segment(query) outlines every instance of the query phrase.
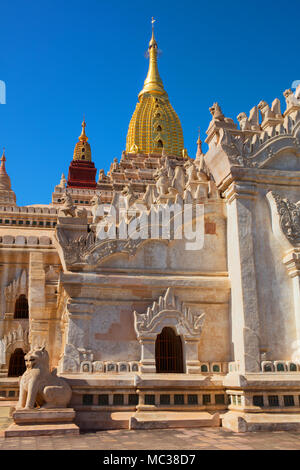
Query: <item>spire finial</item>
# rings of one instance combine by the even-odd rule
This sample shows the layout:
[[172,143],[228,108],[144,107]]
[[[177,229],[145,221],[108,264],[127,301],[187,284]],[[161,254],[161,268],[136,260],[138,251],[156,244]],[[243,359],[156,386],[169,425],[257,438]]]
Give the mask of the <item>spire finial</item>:
[[62,188],[65,188],[66,186],[67,181],[66,180],[64,173],[62,173],[59,185],[58,186]]
[[200,143],[201,145],[202,142],[200,138],[200,127],[198,127],[198,138],[197,143]]
[[158,71],[157,60],[157,52],[158,48],[157,43],[154,36],[154,23],[156,20],[152,17],[151,21],[152,25],[152,36],[150,41],[148,50],[149,52],[149,67],[147,76],[145,80],[143,89],[139,94],[139,98],[145,93],[149,92],[153,92],[160,95],[167,95],[164,89],[163,84]]
[[3,151],[0,161],[1,161],[1,165],[0,167],[2,171],[2,172],[6,172],[5,165],[6,158],[5,155],[5,147],[3,147]]
[[0,160],[1,161],[0,170],[0,189],[10,190],[11,188],[11,184],[10,179],[6,171],[5,164],[6,159],[5,154],[5,149],[3,146],[3,151],[2,156]]
[[196,159],[199,159],[203,153],[202,150],[202,142],[200,136],[200,128],[199,126],[198,131],[197,148]]
[[80,137],[79,135],[79,140],[83,142],[83,141],[87,141],[88,139],[88,138],[85,133],[86,122],[85,121],[85,117],[83,114],[82,130]]
[[152,26],[152,31],[154,35],[154,24],[156,20],[155,20],[153,16],[151,20]]
[[149,45],[149,51],[150,49],[150,48],[154,46],[155,48],[155,45],[157,49],[157,45],[154,34],[154,24],[156,20],[155,20],[153,16],[151,20],[152,28],[152,35]]

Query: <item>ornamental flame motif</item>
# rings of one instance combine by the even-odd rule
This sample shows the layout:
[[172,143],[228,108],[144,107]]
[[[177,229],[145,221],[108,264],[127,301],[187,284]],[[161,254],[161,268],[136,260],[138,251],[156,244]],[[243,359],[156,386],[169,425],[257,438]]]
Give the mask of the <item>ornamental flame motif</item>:
[[296,203],[291,202],[290,200],[286,198],[282,199],[278,193],[272,192],[277,208],[280,219],[280,225],[283,232],[288,240],[294,245],[300,244],[300,200]]

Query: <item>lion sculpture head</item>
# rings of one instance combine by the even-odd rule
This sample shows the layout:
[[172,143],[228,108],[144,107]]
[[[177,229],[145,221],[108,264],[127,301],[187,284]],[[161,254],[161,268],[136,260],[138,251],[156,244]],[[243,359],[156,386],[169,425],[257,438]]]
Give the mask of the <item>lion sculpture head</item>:
[[49,355],[45,347],[39,347],[33,349],[27,353],[24,359],[26,364],[27,369],[42,368],[47,368],[49,371]]

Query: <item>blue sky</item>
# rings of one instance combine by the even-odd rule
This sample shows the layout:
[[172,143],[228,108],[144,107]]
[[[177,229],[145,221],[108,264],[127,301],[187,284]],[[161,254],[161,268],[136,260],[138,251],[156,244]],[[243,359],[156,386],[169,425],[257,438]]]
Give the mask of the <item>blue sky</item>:
[[86,131],[92,148],[92,157],[97,169],[103,168],[107,171],[114,157],[120,157],[125,147],[127,128],[148,70],[148,61],[144,56],[151,34],[151,16],[155,17],[156,38],[162,54],[159,60],[159,71],[170,100],[182,123],[185,145],[190,156],[195,155],[198,127],[203,141],[210,119],[209,107],[218,100],[225,115],[236,119],[238,112],[247,112],[262,99],[271,103],[276,96],[280,98],[284,107],[283,91],[300,78],[299,61],[299,1],[225,1],[158,0],[145,1],[59,0],[13,0],[1,4],[1,22],[0,79],[6,82],[6,105],[0,105],[0,147],[6,147],[7,167],[19,205],[50,202],[53,188],[59,182],[62,171],[67,176],[69,164],[72,159],[74,146],[80,134],[82,118],[85,113],[87,125]]

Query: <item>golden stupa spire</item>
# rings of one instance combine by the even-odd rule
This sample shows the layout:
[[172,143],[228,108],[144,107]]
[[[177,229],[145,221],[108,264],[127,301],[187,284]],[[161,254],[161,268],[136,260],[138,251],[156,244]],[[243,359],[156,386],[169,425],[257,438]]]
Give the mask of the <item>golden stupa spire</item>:
[[83,115],[82,130],[81,135],[79,137],[79,141],[83,142],[87,142],[88,138],[85,133],[86,121],[85,123],[85,118]]
[[154,32],[154,22],[156,21],[152,16],[152,36],[150,41],[148,50],[149,52],[149,67],[147,76],[145,80],[143,89],[139,94],[139,99],[144,93],[149,92],[156,93],[160,95],[166,94],[165,89],[164,91],[163,83],[160,77],[158,69],[157,60],[157,52],[158,48],[157,43],[155,39]]
[[76,143],[73,156],[73,160],[80,160],[91,161],[91,151],[90,144],[86,141],[88,141],[88,137],[86,136],[85,129],[86,125],[85,118],[83,115],[82,130],[81,135],[78,137],[79,141]]
[[157,62],[157,44],[154,33],[154,20],[152,17],[152,36],[149,45],[149,67],[147,76],[142,90],[139,94],[137,104],[129,125],[126,141],[126,153],[137,154],[156,154],[160,155],[165,154],[178,156],[182,157],[182,152],[184,148],[183,135],[180,121],[169,100],[158,71]]

